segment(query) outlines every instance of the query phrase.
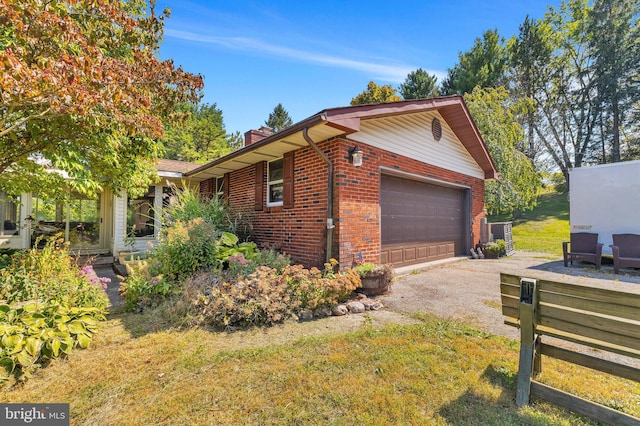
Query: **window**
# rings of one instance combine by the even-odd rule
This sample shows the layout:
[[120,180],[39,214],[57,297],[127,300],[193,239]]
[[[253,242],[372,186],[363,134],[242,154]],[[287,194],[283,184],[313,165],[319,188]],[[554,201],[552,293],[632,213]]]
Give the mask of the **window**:
[[0,236],[10,236],[19,235],[20,228],[19,224],[20,212],[20,201],[18,197],[15,201],[10,200],[4,193],[0,191]]
[[268,163],[268,173],[267,196],[268,196],[267,205],[270,206],[282,205],[283,201],[283,192],[284,187],[283,174],[284,169],[283,164],[283,159],[279,159]]
[[152,186],[148,188],[147,192],[141,197],[128,200],[127,213],[127,233],[129,236],[132,232],[135,237],[143,237],[154,236],[155,226],[155,211],[154,207],[155,199],[155,187]]
[[224,177],[220,177],[215,179],[215,183],[216,185],[215,189],[215,193],[219,198],[223,198],[224,196]]

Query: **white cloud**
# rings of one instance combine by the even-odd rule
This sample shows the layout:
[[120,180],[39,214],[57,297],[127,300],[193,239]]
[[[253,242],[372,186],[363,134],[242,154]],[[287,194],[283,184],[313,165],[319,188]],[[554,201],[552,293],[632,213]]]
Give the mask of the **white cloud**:
[[[308,63],[363,72],[372,78],[396,83],[403,82],[409,72],[418,68],[407,65],[358,60],[286,47],[265,43],[255,39],[243,37],[220,37],[197,34],[190,32],[171,29],[167,29],[165,35],[173,38],[215,45],[230,49],[270,55],[272,57],[278,57]],[[445,75],[441,72],[427,71],[436,74],[439,80]]]

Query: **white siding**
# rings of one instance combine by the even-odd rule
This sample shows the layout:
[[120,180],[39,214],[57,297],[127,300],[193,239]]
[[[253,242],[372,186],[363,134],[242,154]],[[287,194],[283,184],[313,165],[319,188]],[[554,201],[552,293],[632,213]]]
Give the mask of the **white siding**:
[[[359,132],[349,135],[350,139],[357,141],[432,165],[482,179],[484,179],[484,172],[469,153],[442,117],[436,112],[422,112],[419,113],[363,120]],[[433,137],[431,126],[432,120],[437,117],[440,121],[442,126],[442,139],[436,142]]]
[[[133,250],[125,244],[127,213],[127,196],[125,191],[122,191],[120,196],[114,196],[113,204],[115,220],[114,221],[114,231],[112,251],[114,256],[117,256],[119,252]],[[158,232],[160,223],[156,219],[156,224],[155,237],[140,237],[135,239],[134,251],[148,251],[151,247],[156,245]],[[162,207],[162,185],[155,186],[155,194],[154,207],[156,211],[160,211]]]
[[570,232],[585,232],[598,233],[598,241],[604,244],[602,253],[612,255],[613,234],[629,233],[640,234],[640,222],[637,217],[640,210],[640,160],[576,168],[572,168],[569,172],[570,193]]
[[20,204],[18,223],[20,226],[19,235],[11,236],[0,236],[0,248],[12,248],[21,249],[30,247],[31,221],[26,219],[31,213],[32,195],[29,193],[23,193],[20,197]]

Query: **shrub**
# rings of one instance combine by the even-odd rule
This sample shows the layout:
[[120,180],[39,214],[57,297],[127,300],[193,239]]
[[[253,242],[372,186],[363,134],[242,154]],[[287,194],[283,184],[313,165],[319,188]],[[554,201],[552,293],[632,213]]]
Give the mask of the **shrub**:
[[496,258],[506,254],[506,242],[501,239],[489,243],[485,246],[484,251],[486,256]]
[[297,305],[290,295],[286,280],[272,268],[261,267],[246,279],[233,283],[224,282],[220,283],[213,282],[211,287],[205,290],[204,294],[199,294],[194,302],[198,318],[205,324],[220,328],[246,327],[252,325],[271,325],[282,322],[289,317]]
[[213,225],[200,218],[196,218],[185,222],[178,220],[160,236],[160,240],[154,252],[153,257],[159,263],[160,269],[159,273],[164,273],[169,280],[178,280],[194,273],[198,270],[212,266],[215,262],[216,243],[220,233]]
[[73,307],[95,307],[102,311],[107,308],[109,301],[99,282],[91,282],[96,279],[90,274],[87,268],[82,269],[75,264],[69,252],[68,243],[63,243],[59,236],[47,240],[42,249],[37,249],[38,243],[33,249],[17,252],[12,256],[10,264],[4,269],[0,270],[0,299],[10,304],[17,302],[34,299],[44,302],[55,302]]
[[[160,302],[169,296],[176,294],[180,291],[180,287],[176,282],[168,280],[161,274],[156,274],[154,269],[147,260],[140,260],[134,263],[126,265],[128,275],[125,280],[121,283],[119,290],[125,304],[125,310],[131,311],[143,305],[149,305]],[[152,258],[151,262],[155,262]]]
[[554,188],[556,192],[561,193],[566,193],[568,188],[567,187],[566,180],[564,174],[561,172],[556,172],[552,174],[551,174],[550,178],[551,184]]
[[197,218],[184,222],[177,220],[165,233],[160,239],[159,243],[153,255],[159,266],[159,273],[165,275],[168,279],[178,281],[202,269],[212,268],[221,269],[228,264],[229,257],[237,257],[233,259],[250,259],[257,253],[257,247],[254,243],[246,242],[238,244],[239,238],[231,233],[218,231],[215,226],[201,218]]
[[105,318],[98,308],[91,307],[71,307],[54,302],[41,304],[34,302],[24,304],[0,304],[0,383],[9,380],[12,376],[17,380],[26,380],[34,370],[50,360],[57,357],[67,355],[76,347],[87,348],[97,328],[98,321]]
[[290,265],[291,261],[289,257],[274,250],[259,250],[247,258],[243,253],[240,253],[233,255],[227,257],[228,271],[227,275],[233,278],[237,277],[239,275],[246,277],[257,270],[258,267],[263,266],[275,269],[279,273],[286,267]]
[[246,277],[239,275],[236,281],[220,279],[216,277],[199,275],[186,281],[183,296],[188,301],[175,304],[181,309],[185,306],[192,307],[188,314],[196,324],[205,324],[220,328],[246,327],[256,325],[271,325],[282,322],[304,309],[314,309],[321,306],[332,306],[348,297],[360,284],[359,276],[352,270],[336,274],[330,267],[322,271],[316,268],[306,269],[300,265],[285,266],[281,272],[274,268],[258,267],[256,271]]
[[176,221],[161,239],[151,258],[127,266],[128,276],[121,285],[120,292],[125,302],[125,309],[133,310],[140,306],[153,304],[179,292],[181,288],[181,282],[200,271],[221,270],[227,266],[233,274],[246,276],[262,262],[288,263],[288,258],[268,253],[258,252],[256,244],[249,242],[238,243],[238,237],[228,232],[218,233],[212,225],[198,217],[188,222]]
[[218,197],[214,197],[210,199],[203,199],[198,192],[186,186],[179,188],[174,184],[170,184],[172,189],[173,194],[169,199],[169,203],[163,208],[162,212],[163,230],[171,227],[177,222],[188,222],[194,219],[200,218],[211,225],[220,232],[228,232],[239,236],[242,241],[246,241],[250,239],[253,230],[252,221],[252,215],[247,212],[240,210],[233,210],[228,207],[224,201]]
[[20,249],[0,249],[0,270],[5,268],[11,263],[11,259],[14,254],[20,251]]

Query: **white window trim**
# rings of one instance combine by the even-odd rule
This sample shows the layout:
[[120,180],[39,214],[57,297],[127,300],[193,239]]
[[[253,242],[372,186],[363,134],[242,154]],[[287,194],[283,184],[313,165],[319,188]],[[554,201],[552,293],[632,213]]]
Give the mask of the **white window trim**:
[[[16,207],[16,215],[15,222],[17,234],[1,234],[0,238],[5,239],[19,239],[23,237],[24,231],[22,228],[21,223],[24,223],[23,217],[24,215],[23,198],[25,198],[21,196],[17,198],[18,204],[13,203]],[[0,191],[0,202],[6,203],[0,210],[3,214],[1,215],[0,219],[4,221],[4,210],[9,203],[9,198],[4,192]],[[6,233],[6,230],[2,231]],[[4,223],[3,228],[4,230]]]
[[[215,189],[215,195],[220,198],[222,198],[224,194],[224,175],[223,177],[219,177],[215,178],[215,186],[214,191]],[[222,185],[218,185],[218,184],[219,179],[222,183]]]
[[[272,181],[269,180],[270,176],[270,169],[271,163],[279,160],[283,160],[283,157],[268,162],[267,167],[267,204],[266,202],[267,207],[274,207],[283,205],[284,200],[276,201],[274,202],[270,201],[271,195],[270,187],[279,184],[283,184],[284,179],[280,179]],[[283,163],[283,176],[284,174],[284,161]],[[284,192],[283,195],[284,198]]]

